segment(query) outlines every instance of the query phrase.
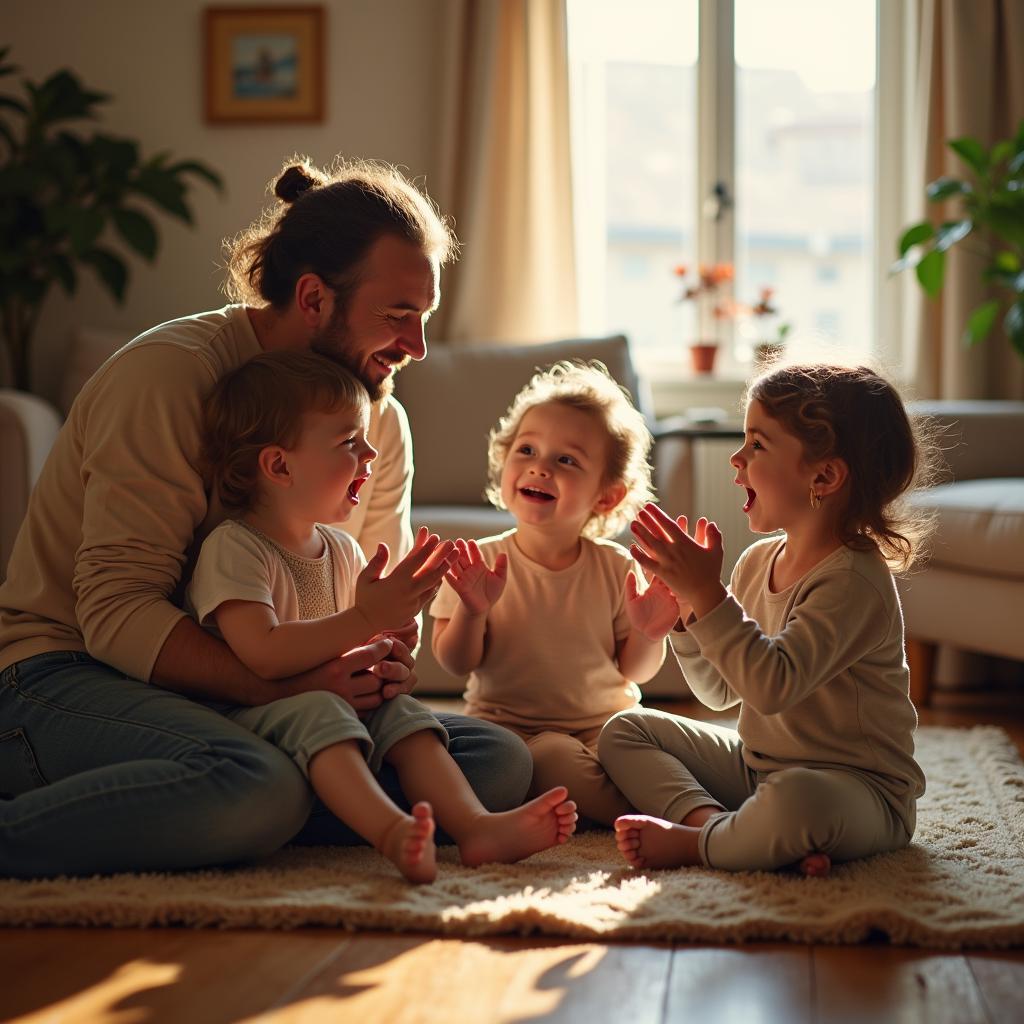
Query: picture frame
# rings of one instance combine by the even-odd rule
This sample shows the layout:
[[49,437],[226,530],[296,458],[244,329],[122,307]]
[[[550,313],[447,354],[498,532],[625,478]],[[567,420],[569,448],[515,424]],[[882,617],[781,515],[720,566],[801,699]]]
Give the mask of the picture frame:
[[304,122],[319,122],[324,120],[324,10],[321,5],[288,7],[207,7],[204,13],[205,121],[222,124]]

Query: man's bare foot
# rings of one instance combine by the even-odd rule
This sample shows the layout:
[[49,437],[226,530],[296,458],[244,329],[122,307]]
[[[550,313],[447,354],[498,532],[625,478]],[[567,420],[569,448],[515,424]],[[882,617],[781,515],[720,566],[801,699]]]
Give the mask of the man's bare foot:
[[575,802],[567,799],[568,789],[559,785],[518,808],[505,812],[484,814],[475,821],[472,831],[458,843],[462,863],[468,866],[477,866],[492,862],[512,863],[554,845],[566,842],[575,829],[577,818]]
[[406,879],[412,883],[421,884],[432,882],[436,876],[436,848],[433,840],[435,825],[431,805],[424,800],[413,806],[411,815],[402,815],[385,833],[379,845],[380,852],[395,864]]
[[623,815],[614,821],[616,846],[633,868],[668,868],[701,864],[698,850],[698,840],[700,828],[685,826],[647,815]]
[[830,873],[831,862],[828,855],[820,852],[816,852],[808,855],[799,862],[798,869],[801,874],[808,877],[825,877]]

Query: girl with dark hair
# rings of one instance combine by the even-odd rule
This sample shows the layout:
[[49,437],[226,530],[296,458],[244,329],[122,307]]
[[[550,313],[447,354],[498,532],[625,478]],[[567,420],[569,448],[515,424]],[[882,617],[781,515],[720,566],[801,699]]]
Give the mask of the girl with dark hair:
[[700,864],[728,870],[772,870],[796,863],[806,875],[826,874],[831,863],[902,848],[914,835],[916,799],[924,792],[924,777],[913,756],[916,712],[911,702],[900,607],[891,569],[908,569],[928,526],[902,502],[911,485],[921,480],[930,461],[894,387],[870,369],[810,365],[776,368],[755,379],[748,391],[744,444],[731,458],[752,531],[773,535],[750,546],[736,564],[728,588],[722,585],[723,543],[717,526],[701,517],[690,534],[685,515],[673,520],[654,504],[646,505],[633,523],[634,556],[673,591],[681,615],[670,640],[689,686],[702,703],[716,709],[740,707],[736,730],[649,710],[627,710],[609,721],[599,739],[599,756],[609,775],[639,812],[615,820],[617,845],[629,864],[639,868]]

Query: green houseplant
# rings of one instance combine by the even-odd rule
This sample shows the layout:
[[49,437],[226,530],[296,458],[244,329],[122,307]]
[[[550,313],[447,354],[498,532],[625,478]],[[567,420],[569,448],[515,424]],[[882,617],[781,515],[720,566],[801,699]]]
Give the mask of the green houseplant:
[[[954,244],[973,251],[982,259],[982,278],[1004,294],[980,304],[970,315],[964,331],[965,344],[976,344],[989,336],[1001,312],[1004,331],[1016,352],[1024,359],[1024,120],[1013,138],[1000,141],[988,148],[974,138],[953,139],[948,144],[971,171],[967,178],[940,177],[926,186],[926,197],[933,202],[955,201],[959,207],[959,216],[935,226],[928,220],[907,227],[899,239],[899,258],[892,268],[894,273],[912,266],[924,291],[934,298],[944,284],[946,253]],[[981,247],[975,247],[973,236],[980,239]]]
[[[155,207],[189,224],[193,219],[187,200],[189,176],[197,176],[221,191],[222,178],[207,166],[195,161],[175,161],[165,152],[143,159],[136,142],[98,132],[78,134],[66,129],[67,122],[95,119],[95,108],[109,99],[107,95],[86,89],[70,71],[60,70],[41,83],[22,80],[23,96],[0,95],[0,322],[15,388],[30,389],[29,349],[38,317],[47,295],[56,283],[70,295],[76,290],[79,267],[88,266],[118,303],[123,302],[130,270],[120,254],[106,243],[111,237],[151,262],[160,244],[154,219],[139,204]],[[12,75],[18,69],[7,62],[8,48],[0,49],[0,77]]]

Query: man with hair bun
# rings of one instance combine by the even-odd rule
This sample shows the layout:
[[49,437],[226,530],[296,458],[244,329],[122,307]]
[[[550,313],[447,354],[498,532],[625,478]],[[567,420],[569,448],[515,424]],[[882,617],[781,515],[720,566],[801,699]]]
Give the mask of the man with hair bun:
[[[342,161],[327,172],[295,158],[273,182],[277,204],[227,245],[229,306],[154,326],[111,357],[82,388],[39,476],[0,591],[0,873],[16,877],[195,868],[261,857],[289,842],[350,843],[357,837],[317,803],[290,758],[208,707],[208,702],[256,705],[309,690],[329,690],[364,712],[413,687],[417,627],[344,653],[310,672],[275,682],[258,677],[181,609],[199,546],[226,515],[201,466],[201,403],[222,375],[262,352],[311,349],[338,360],[364,384],[374,401],[367,438],[380,454],[346,528],[370,556],[383,541],[394,564],[411,549],[412,446],[406,414],[391,395],[394,373],[426,355],[425,324],[440,300],[439,268],[455,256],[457,241],[429,198],[389,165]],[[488,723],[442,713],[451,753],[486,808],[498,812],[521,804],[532,778],[529,752],[517,737]],[[384,771],[380,782],[398,803],[407,807],[393,772]]]

